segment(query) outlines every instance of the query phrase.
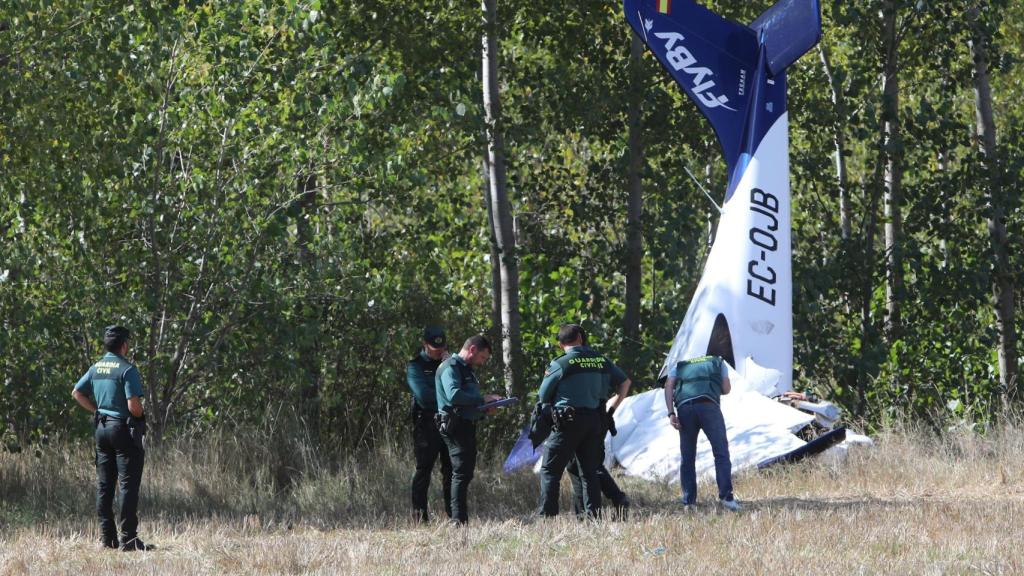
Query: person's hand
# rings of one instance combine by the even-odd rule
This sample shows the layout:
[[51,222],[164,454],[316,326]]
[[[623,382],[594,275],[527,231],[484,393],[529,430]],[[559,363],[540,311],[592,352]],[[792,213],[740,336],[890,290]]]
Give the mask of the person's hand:
[[670,422],[674,429],[679,430],[680,428],[680,424],[677,415],[674,413],[669,416]]
[[[485,404],[503,399],[501,395],[494,394],[484,395]],[[493,407],[485,410],[485,414],[493,416],[497,413],[497,408]]]

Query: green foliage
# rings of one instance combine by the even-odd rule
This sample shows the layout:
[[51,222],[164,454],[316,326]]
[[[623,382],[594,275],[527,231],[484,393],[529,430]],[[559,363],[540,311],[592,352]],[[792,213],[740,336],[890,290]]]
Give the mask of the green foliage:
[[[350,448],[366,446],[406,414],[403,362],[412,355],[423,323],[444,322],[454,343],[475,332],[490,332],[490,264],[483,176],[483,115],[478,74],[481,26],[479,5],[448,0],[401,3],[376,0],[204,1],[143,4],[15,1],[0,7],[0,410],[12,438],[40,437],[55,431],[86,431],[67,392],[96,354],[101,327],[116,320],[130,326],[158,432],[227,420],[260,421],[268,404],[312,401],[322,438]],[[895,411],[988,415],[998,399],[981,169],[971,136],[974,118],[967,26],[947,2],[901,4],[905,189],[905,332],[892,347],[880,338],[884,282],[877,176],[881,26],[875,2],[825,4],[826,39],[848,109],[838,118],[817,53],[808,54],[789,75],[791,91],[797,385],[818,389],[875,422]],[[499,1],[502,90],[510,188],[517,220],[526,373],[537,382],[555,350],[553,334],[561,321],[583,321],[597,347],[613,355],[621,349],[625,288],[627,109],[641,100],[646,148],[642,328],[634,381],[651,386],[700,276],[713,209],[682,168],[721,184],[726,178],[711,128],[649,56],[644,62],[645,90],[629,86],[629,33],[618,2],[535,2]],[[994,81],[1018,291],[1024,282],[1020,240],[1024,218],[1018,193],[1024,170],[1020,94],[1024,9],[1012,2],[993,2],[984,15],[995,40]],[[840,240],[831,143],[837,124],[846,137],[854,237]],[[730,17],[748,21],[770,2],[709,2]]]

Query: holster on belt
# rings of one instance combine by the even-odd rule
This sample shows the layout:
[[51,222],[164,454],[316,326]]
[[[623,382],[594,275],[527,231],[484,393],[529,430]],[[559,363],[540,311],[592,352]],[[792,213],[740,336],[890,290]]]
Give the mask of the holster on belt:
[[552,409],[553,428],[556,430],[561,431],[575,421],[575,408],[571,406],[566,406],[564,407],[556,407]]
[[138,448],[143,448],[144,443],[143,439],[147,431],[147,425],[145,416],[137,417],[129,415],[126,422],[133,444]]
[[460,424],[463,420],[459,413],[459,409],[456,407],[448,406],[439,411],[435,417],[435,422],[439,431],[443,434],[452,435],[457,434],[460,428]]
[[550,434],[553,426],[552,411],[552,405],[545,403],[537,403],[531,416],[528,436],[530,439],[534,449],[544,442]]
[[607,411],[602,408],[603,418],[605,425],[606,430],[610,433],[613,437],[617,435],[617,431],[615,422],[613,414],[615,409],[613,408]]

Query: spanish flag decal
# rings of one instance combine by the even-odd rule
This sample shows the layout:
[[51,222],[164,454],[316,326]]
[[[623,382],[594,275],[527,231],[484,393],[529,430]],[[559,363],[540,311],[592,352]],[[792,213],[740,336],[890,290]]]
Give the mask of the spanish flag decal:
[[670,14],[671,8],[671,0],[656,0],[658,12],[662,14]]

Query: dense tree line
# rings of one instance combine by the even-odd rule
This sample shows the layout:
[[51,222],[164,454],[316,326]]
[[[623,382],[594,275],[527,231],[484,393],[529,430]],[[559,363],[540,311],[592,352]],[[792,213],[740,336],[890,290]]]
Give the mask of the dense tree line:
[[[443,322],[454,342],[481,330],[514,349],[493,366],[489,379],[494,389],[535,390],[561,321],[583,321],[596,345],[623,360],[639,383],[651,385],[700,276],[715,211],[685,169],[720,191],[726,178],[712,130],[632,37],[617,1],[330,0],[141,2],[12,0],[0,8],[0,408],[8,441],[86,427],[68,399],[71,386],[97,354],[101,327],[116,320],[131,327],[157,436],[194,424],[253,421],[294,408],[321,438],[350,448],[367,444],[404,417],[409,402],[402,371],[424,323]],[[872,423],[906,411],[936,422],[945,416],[987,419],[1015,398],[1020,361],[1021,211],[1024,5],[1006,0],[824,2],[825,40],[790,72],[794,238],[796,383],[838,401]],[[732,18],[749,23],[770,1],[718,0],[706,4]],[[504,224],[494,202],[507,202]]]

